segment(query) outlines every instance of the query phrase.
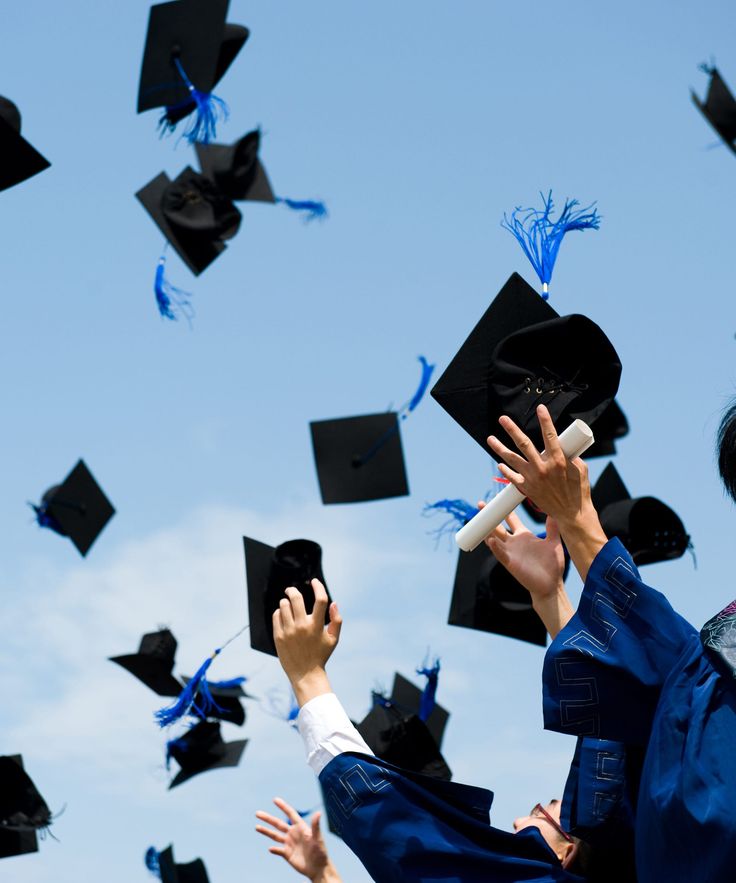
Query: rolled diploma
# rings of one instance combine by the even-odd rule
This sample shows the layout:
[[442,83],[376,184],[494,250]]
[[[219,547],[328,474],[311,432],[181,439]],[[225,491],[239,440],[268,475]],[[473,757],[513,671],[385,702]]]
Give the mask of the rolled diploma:
[[[467,523],[457,533],[455,537],[457,545],[464,551],[468,552],[472,551],[503,522],[524,499],[524,495],[513,485],[509,484]],[[580,420],[576,420],[558,437],[562,449],[568,459],[573,459],[579,456],[593,444],[594,440],[593,432],[587,424]],[[546,456],[544,451],[542,457]]]

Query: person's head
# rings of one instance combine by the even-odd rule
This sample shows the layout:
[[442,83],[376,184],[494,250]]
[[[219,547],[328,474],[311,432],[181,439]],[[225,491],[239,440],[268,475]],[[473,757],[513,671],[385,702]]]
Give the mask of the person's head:
[[728,494],[736,501],[736,401],[733,401],[725,412],[722,418],[717,435],[717,444],[718,466],[721,479]]
[[528,815],[516,818],[513,823],[515,833],[530,827],[536,827],[562,864],[563,868],[571,868],[577,858],[580,841],[564,830],[560,824],[560,816],[561,804],[559,800],[553,800],[545,805],[537,804]]

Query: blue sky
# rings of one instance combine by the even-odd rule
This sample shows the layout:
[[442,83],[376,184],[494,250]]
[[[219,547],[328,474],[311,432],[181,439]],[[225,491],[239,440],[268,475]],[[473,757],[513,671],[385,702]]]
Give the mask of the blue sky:
[[[19,753],[53,808],[68,807],[39,853],[0,864],[16,883],[95,879],[103,867],[108,883],[147,879],[142,852],[173,841],[179,860],[203,856],[213,882],[297,879],[253,832],[253,813],[278,794],[306,809],[319,801],[297,735],[252,704],[243,734],[229,726],[227,738],[250,738],[241,767],[201,777],[167,794],[160,737],[149,718],[157,699],[105,659],[135,649],[141,633],[167,622],[179,639],[179,670],[187,674],[247,616],[241,536],[273,543],[304,535],[323,544],[325,574],[347,622],[330,674],[353,717],[367,712],[370,688],[418,665],[429,646],[444,662],[438,700],[451,711],[444,751],[457,779],[495,790],[494,821],[503,828],[535,802],[560,793],[573,745],[541,730],[539,649],[445,625],[456,555],[445,546],[435,549],[421,505],[442,497],[478,498],[489,485],[490,461],[429,397],[402,427],[411,497],[349,507],[321,507],[309,443],[309,420],[373,412],[404,402],[416,388],[420,352],[443,368],[512,271],[538,284],[513,238],[498,226],[504,211],[537,202],[540,189],[598,204],[602,228],[565,241],[551,287],[551,303],[560,313],[583,312],[604,327],[625,365],[618,397],[633,427],[615,462],[633,495],[657,495],[682,514],[699,557],[646,568],[646,577],[697,625],[731,600],[731,513],[714,475],[712,439],[720,411],[734,391],[733,212],[735,162],[690,102],[688,88],[706,89],[697,64],[714,56],[726,80],[736,87],[735,10],[728,2],[501,4],[492,2],[248,3],[232,0],[229,19],[251,28],[251,39],[218,89],[232,110],[221,140],[232,141],[258,124],[265,133],[260,154],[279,195],[325,199],[332,214],[326,223],[305,225],[284,208],[246,204],[240,231],[221,258],[196,281],[174,256],[168,261],[171,280],[193,293],[194,327],[158,319],[151,284],[163,240],[132,194],[162,169],[172,177],[195,158],[187,145],[156,136],[156,113],[134,113],[148,3],[25,0],[4,12],[0,92],[19,104],[25,136],[54,164],[49,171],[0,195],[4,303],[0,352],[3,421],[0,526],[3,535],[0,753]],[[82,455],[119,511],[85,561],[70,544],[33,526],[26,504],[65,475]],[[219,663],[221,677],[248,674],[255,694],[283,684],[277,666],[239,641]],[[351,882],[368,878],[333,839],[334,856]]]

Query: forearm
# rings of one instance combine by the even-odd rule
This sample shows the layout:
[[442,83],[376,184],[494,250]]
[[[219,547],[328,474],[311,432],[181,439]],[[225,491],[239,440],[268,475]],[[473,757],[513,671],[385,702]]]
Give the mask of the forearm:
[[571,559],[583,582],[586,580],[590,567],[600,551],[607,544],[608,539],[602,528],[598,515],[591,502],[582,509],[569,517],[558,517],[558,522],[561,535]]
[[533,596],[533,607],[545,626],[551,638],[553,640],[574,615],[574,609],[566,592],[564,585],[561,581],[555,593],[541,598]]

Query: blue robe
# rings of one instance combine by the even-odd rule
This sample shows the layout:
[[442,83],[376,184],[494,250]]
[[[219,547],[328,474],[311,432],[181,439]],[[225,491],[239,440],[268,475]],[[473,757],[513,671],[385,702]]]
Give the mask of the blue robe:
[[619,541],[612,540],[600,551],[589,571],[577,613],[548,648],[543,670],[544,726],[562,733],[621,741],[643,752],[644,758],[636,803],[635,831],[637,871],[640,883],[729,883],[736,880],[736,689],[731,681],[713,667],[705,653],[696,630],[672,609],[665,597],[642,582],[633,561]]
[[582,878],[566,872],[535,826],[514,834],[490,827],[489,812],[494,795],[485,789],[440,780],[402,770],[375,757],[350,752],[338,755],[324,769],[319,776],[330,823],[361,861],[373,879],[382,883],[405,883],[409,881],[460,883],[582,883]]

